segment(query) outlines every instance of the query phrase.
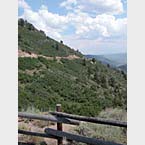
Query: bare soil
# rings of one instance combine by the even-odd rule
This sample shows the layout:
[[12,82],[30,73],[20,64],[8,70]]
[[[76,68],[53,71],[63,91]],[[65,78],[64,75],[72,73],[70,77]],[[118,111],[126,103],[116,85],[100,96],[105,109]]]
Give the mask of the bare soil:
[[[48,127],[53,129],[57,129],[57,124],[55,123],[44,121],[33,120],[23,119],[19,118],[18,123],[19,129],[24,130],[36,132],[44,133],[45,128],[49,128]],[[45,138],[33,137],[20,134],[18,136],[19,145],[27,144],[30,145],[28,144],[40,145],[40,142],[45,142],[46,144],[47,145],[56,145],[57,143],[58,142],[54,139],[49,138]],[[64,124],[63,124],[63,131],[70,132],[77,126],[72,125]],[[64,141],[64,145],[67,144],[67,141]]]
[[[34,53],[30,53],[20,50],[18,50],[18,57],[26,57],[35,58],[42,57],[48,60],[53,60],[54,58],[55,57],[50,57],[42,55],[39,55]],[[56,58],[55,56],[56,60],[65,59],[72,60],[76,59],[80,59],[81,58],[75,55],[69,55],[65,57],[56,56]]]

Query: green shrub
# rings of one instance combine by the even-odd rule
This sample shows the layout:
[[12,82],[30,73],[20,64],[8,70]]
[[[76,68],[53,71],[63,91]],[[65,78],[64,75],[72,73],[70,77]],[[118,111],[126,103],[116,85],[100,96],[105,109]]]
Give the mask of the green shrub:
[[25,69],[31,70],[37,68],[35,69],[39,69],[41,66],[41,64],[37,58],[24,57],[24,58],[19,57],[18,64],[18,68],[21,70],[27,70]]

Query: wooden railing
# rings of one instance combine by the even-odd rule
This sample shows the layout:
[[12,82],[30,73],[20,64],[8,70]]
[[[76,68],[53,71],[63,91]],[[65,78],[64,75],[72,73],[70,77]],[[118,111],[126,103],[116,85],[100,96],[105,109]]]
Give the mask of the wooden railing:
[[47,138],[52,138],[57,140],[57,144],[60,145],[64,144],[63,143],[63,138],[64,138],[70,141],[75,141],[93,145],[122,145],[117,143],[106,141],[100,140],[95,138],[91,138],[83,136],[77,135],[70,133],[64,132],[62,123],[66,124],[79,125],[81,121],[89,122],[94,123],[100,124],[113,126],[127,128],[127,123],[125,122],[114,121],[106,120],[98,118],[81,116],[64,113],[61,112],[61,106],[62,105],[58,104],[56,106],[56,112],[49,112],[50,115],[41,115],[28,113],[20,112],[18,114],[19,117],[24,118],[34,119],[48,121],[56,122],[57,124],[57,130],[52,129],[50,128],[46,128],[44,131],[44,133],[32,132],[24,130],[18,130],[19,135],[20,134],[36,136]]

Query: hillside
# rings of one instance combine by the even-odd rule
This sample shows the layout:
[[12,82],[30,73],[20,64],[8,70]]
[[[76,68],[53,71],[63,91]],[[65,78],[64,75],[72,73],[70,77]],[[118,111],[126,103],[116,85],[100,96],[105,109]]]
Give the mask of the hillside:
[[127,65],[125,64],[126,65],[122,65],[118,67],[119,69],[125,71],[123,72],[127,73]]
[[102,63],[102,64],[107,65],[109,64],[111,67],[116,67],[117,66],[117,62],[113,62],[115,61],[110,60],[107,58],[106,58],[102,55],[86,55],[86,59],[87,58],[91,59],[94,58]]
[[99,61],[103,64],[106,65],[110,65],[110,66],[119,70],[124,71],[124,73],[127,73],[127,54],[125,53],[117,53],[119,54],[114,54],[100,55],[85,55],[86,58],[94,58]]
[[19,19],[18,22],[18,39],[19,39],[18,43],[19,49],[20,49],[27,52],[31,53],[32,52],[34,53],[43,55],[48,56],[54,57],[55,56],[61,56],[76,55],[82,57],[82,55],[81,53],[74,50],[63,44],[63,41],[60,41],[60,43],[54,40],[47,36],[46,35],[42,30],[38,30],[31,24],[26,21],[22,20],[24,19]]
[[104,64],[108,64],[114,67],[116,67],[127,64],[127,54],[125,53],[117,53],[119,54],[114,54],[100,55],[86,55],[87,58],[94,58],[100,61]]
[[[90,116],[95,116],[103,109],[111,107],[116,108],[116,107],[126,109],[126,85],[127,81],[126,78],[126,74],[106,66],[102,64],[94,59],[85,59],[81,53],[72,49],[67,46],[52,39],[45,35],[44,32],[38,30],[31,24],[21,19],[19,22],[18,36],[19,52],[23,53],[19,57],[19,75],[18,73],[19,79],[19,110],[26,110],[27,108],[32,106],[42,111],[48,111],[50,108],[52,111],[57,103],[61,103],[63,107],[63,111],[76,114]],[[74,59],[69,59],[68,60],[69,56],[76,56],[72,58]]]
[[116,63],[117,66],[121,66],[122,65],[127,64],[127,54],[125,53],[116,53],[118,54],[113,54],[103,55],[105,58],[115,63]]

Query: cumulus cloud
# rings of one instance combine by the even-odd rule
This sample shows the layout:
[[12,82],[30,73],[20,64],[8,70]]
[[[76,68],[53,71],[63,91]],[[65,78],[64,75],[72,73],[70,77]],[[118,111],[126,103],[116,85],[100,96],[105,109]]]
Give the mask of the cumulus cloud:
[[123,13],[123,2],[122,4],[121,0],[67,0],[63,1],[60,5],[60,6],[65,8],[69,10],[70,8],[70,10],[75,9],[79,9],[84,12],[86,12],[98,14],[106,13],[109,14],[119,14]]
[[[71,46],[75,47],[79,49],[83,52],[85,52],[85,48],[92,47],[92,49],[94,49],[98,46],[102,47],[108,45],[106,46],[114,47],[118,45],[123,47],[125,43],[126,39],[127,27],[127,18],[117,18],[113,15],[106,12],[110,12],[117,11],[119,12],[119,6],[120,8],[120,13],[122,10],[120,3],[119,5],[120,0],[88,0],[84,2],[85,1],[79,0],[80,1],[74,0],[68,0],[61,3],[61,6],[65,7],[73,5],[74,7],[77,6],[82,6],[79,4],[87,3],[87,2],[95,6],[98,2],[104,9],[102,9],[107,13],[104,13],[98,14],[92,17],[89,13],[83,11],[83,7],[80,7],[76,9],[69,11],[66,15],[62,15],[50,12],[48,8],[44,5],[41,6],[37,11],[33,11],[27,3],[23,0],[19,0],[19,7],[23,8],[24,12],[22,16],[19,16],[25,19],[29,22],[33,24],[37,29],[45,31],[46,35],[47,35],[57,40],[64,40],[65,43]],[[66,32],[71,29],[72,30],[71,34]],[[66,8],[71,10],[71,7]],[[121,45],[121,42],[123,42],[123,45]]]
[[33,24],[37,29],[41,29],[41,30],[45,31],[45,32],[48,36],[53,37],[53,38],[58,40],[62,38],[61,37],[60,33],[66,28],[65,24],[67,23],[67,18],[66,20],[65,16],[60,16],[60,15],[49,12],[46,6],[42,5],[38,11],[36,12],[31,9],[25,9],[23,15],[19,17],[26,19],[29,22]]
[[77,36],[78,37],[82,38],[95,39],[99,37],[124,37],[126,34],[127,20],[126,18],[116,19],[115,16],[107,14],[104,14],[98,15],[94,18],[90,17],[88,14],[80,12],[81,13],[74,14],[76,13],[72,13],[68,14],[68,21],[73,24],[76,30],[75,32]]

